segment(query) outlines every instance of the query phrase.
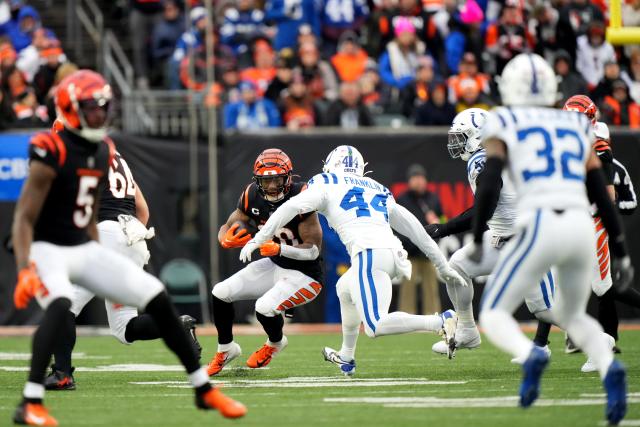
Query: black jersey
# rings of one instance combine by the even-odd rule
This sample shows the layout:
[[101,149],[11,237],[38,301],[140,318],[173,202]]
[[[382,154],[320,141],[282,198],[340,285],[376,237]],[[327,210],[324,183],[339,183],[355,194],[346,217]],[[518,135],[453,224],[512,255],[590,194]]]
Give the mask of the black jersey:
[[117,151],[110,164],[108,178],[103,183],[100,190],[100,203],[98,215],[98,222],[108,220],[117,221],[118,215],[122,214],[127,215],[136,216],[136,209],[135,198],[137,187],[130,170],[126,162]]
[[98,190],[102,182],[107,179],[109,160],[115,151],[110,143],[105,141],[97,143],[90,142],[68,131],[64,130],[59,132],[45,132],[37,134],[30,140],[29,151],[30,161],[40,161],[56,170],[57,174],[50,189],[34,228],[34,241],[46,241],[57,245],[70,246],[82,244],[90,240],[87,228],[93,217],[95,200],[99,195]]
[[613,182],[616,192],[617,206],[621,214],[629,215],[634,212],[637,207],[637,199],[631,179],[624,165],[614,158],[613,160],[614,172],[614,178]]
[[[248,185],[238,201],[238,209],[248,216],[252,224],[258,228],[265,223],[276,209],[290,198],[298,194],[306,188],[306,183],[293,183],[287,195],[281,200],[277,202],[270,202],[265,199],[259,191],[255,183]],[[322,277],[321,259],[306,261],[296,260],[280,256],[274,256],[270,259],[281,268],[296,270],[301,272],[321,283]],[[294,246],[303,243],[298,230],[298,225],[312,214],[310,213],[303,215],[298,215],[282,228],[278,230],[273,238],[274,242]]]

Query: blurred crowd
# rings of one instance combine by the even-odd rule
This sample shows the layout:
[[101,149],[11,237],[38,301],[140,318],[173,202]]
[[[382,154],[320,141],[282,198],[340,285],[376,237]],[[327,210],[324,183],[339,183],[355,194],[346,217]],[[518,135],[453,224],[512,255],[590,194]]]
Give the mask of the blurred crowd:
[[[203,104],[219,106],[225,128],[242,130],[271,127],[295,129],[319,126],[338,126],[351,129],[383,124],[380,118],[420,125],[449,125],[456,113],[470,107],[488,108],[500,104],[496,78],[511,58],[522,52],[536,52],[553,64],[559,84],[558,105],[575,93],[587,94],[599,105],[601,120],[613,125],[640,127],[640,46],[613,47],[605,39],[609,2],[596,0],[214,0],[214,16],[210,16],[199,0],[129,0],[127,12],[132,60],[138,89],[191,89],[199,93]],[[0,126],[9,119],[20,124],[44,120],[53,113],[49,108],[52,87],[74,67],[67,60],[55,35],[41,23],[37,11],[20,0],[0,0],[0,49],[1,99]],[[640,0],[623,0],[623,25],[640,27]],[[210,41],[205,38],[209,24],[213,30]],[[206,84],[212,70],[216,84]]]

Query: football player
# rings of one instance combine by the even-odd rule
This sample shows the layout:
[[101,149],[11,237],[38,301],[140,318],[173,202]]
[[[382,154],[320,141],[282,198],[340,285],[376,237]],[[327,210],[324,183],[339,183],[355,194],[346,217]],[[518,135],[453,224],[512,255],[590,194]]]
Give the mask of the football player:
[[[455,348],[476,349],[482,341],[474,320],[472,303],[474,291],[472,283],[473,278],[489,275],[497,262],[500,248],[516,233],[515,191],[509,178],[504,176],[499,184],[500,192],[499,199],[491,218],[487,223],[488,228],[483,235],[484,258],[480,265],[469,260],[468,256],[474,249],[473,243],[467,244],[453,254],[450,259],[450,264],[467,282],[467,286],[457,287],[453,284],[447,286],[447,292],[458,316],[458,328],[455,334]],[[481,146],[481,134],[488,112],[477,107],[461,111],[454,119],[448,134],[448,150],[452,158],[460,158],[467,163],[467,173],[470,186],[475,195],[478,182],[483,179],[482,173],[486,160],[486,152]],[[530,312],[540,319],[549,320],[548,313],[555,290],[553,277],[550,271],[543,278],[537,288],[532,287],[524,299]],[[443,224],[431,224],[426,227],[427,232],[435,239],[471,230],[474,207]],[[442,355],[450,352],[447,345],[443,340],[433,344],[432,350]],[[547,343],[548,336],[536,337],[534,342],[550,355]]]
[[505,166],[512,179],[516,190],[517,233],[501,251],[498,263],[486,286],[481,302],[480,323],[490,341],[499,348],[515,357],[526,357],[520,391],[520,406],[529,407],[538,398],[541,376],[549,360],[548,355],[523,334],[512,315],[532,286],[531,278],[541,278],[552,267],[556,268],[559,286],[550,312],[554,322],[567,331],[574,341],[594,362],[602,379],[607,395],[606,419],[612,424],[618,424],[626,412],[626,374],[623,365],[613,357],[599,324],[585,312],[590,291],[588,281],[595,262],[592,255],[595,239],[589,197],[595,202],[602,221],[610,236],[609,246],[613,257],[612,271],[619,284],[625,286],[632,280],[633,274],[620,221],[608,193],[600,161],[592,148],[593,130],[591,123],[583,114],[543,107],[554,105],[556,99],[557,83],[553,70],[541,56],[534,54],[519,54],[506,65],[499,82],[499,88],[505,107],[498,107],[490,113],[483,131],[483,144],[488,155],[477,193],[474,232],[475,248],[470,258],[481,262],[483,253],[482,239],[484,228],[499,197],[500,177]]
[[434,241],[430,238],[418,220],[405,208],[397,204],[388,189],[374,180],[364,176],[365,161],[355,147],[342,145],[333,150],[326,159],[322,174],[317,175],[309,181],[307,190],[290,199],[275,211],[257,234],[243,247],[240,257],[243,262],[250,262],[252,252],[261,247],[275,235],[282,226],[298,216],[317,211],[326,217],[330,226],[336,231],[349,252],[352,264],[348,271],[338,280],[337,289],[341,307],[343,338],[342,349],[338,351],[325,347],[323,353],[326,360],[338,366],[345,375],[352,375],[355,371],[355,348],[361,322],[368,337],[373,337],[420,331],[443,332],[450,341],[454,339],[457,318],[452,309],[440,315],[414,315],[402,312],[388,313],[391,298],[392,278],[410,278],[411,264],[398,238],[393,233],[393,229],[406,236],[430,258],[442,279],[447,283],[458,282],[461,286],[466,283],[456,271],[452,269]]
[[[116,151],[109,168],[109,180],[104,180],[100,188],[100,197],[97,226],[101,244],[128,257],[140,268],[147,264],[149,257],[146,240],[154,236],[153,229],[148,230],[146,226],[149,216],[149,209],[142,192],[136,183],[125,159]],[[54,355],[54,363],[50,374],[45,380],[45,389],[50,390],[74,390],[76,386],[71,359],[76,340],[75,319],[94,296],[92,292],[79,286],[74,286],[72,305],[66,320],[58,332],[58,342]],[[161,336],[150,314],[139,314],[135,307],[118,304],[105,300],[105,306],[109,325],[113,336],[124,344],[130,344],[138,340],[148,340],[157,339]],[[179,319],[191,338],[199,356],[201,349],[195,334],[195,318],[183,314]],[[65,128],[59,121],[58,127]]]
[[44,311],[43,319],[33,337],[31,365],[28,380],[23,391],[23,398],[14,415],[14,422],[20,424],[54,426],[58,424],[43,405],[45,371],[55,347],[59,328],[64,323],[73,298],[73,283],[88,289],[93,293],[114,302],[143,309],[154,321],[165,343],[180,359],[195,390],[197,407],[204,409],[218,409],[224,417],[240,417],[246,413],[246,408],[211,386],[205,369],[200,367],[197,355],[160,281],[144,271],[128,258],[99,244],[96,220],[98,193],[102,181],[107,179],[109,165],[115,150],[105,139],[111,95],[111,88],[100,74],[87,70],[79,70],[64,79],[57,88],[55,102],[58,115],[64,126],[63,131],[39,133],[31,139],[29,150],[30,170],[15,210],[12,232],[18,279],[14,294],[14,305],[22,310],[35,298]]
[[[299,215],[282,224],[276,231],[272,240],[262,242],[260,252],[265,258],[255,261],[225,280],[215,285],[212,290],[213,296],[214,322],[218,332],[218,350],[208,367],[208,375],[215,375],[241,354],[241,348],[233,339],[232,328],[234,317],[233,301],[257,299],[255,306],[256,315],[268,337],[267,342],[251,355],[246,363],[249,368],[257,368],[267,366],[273,358],[287,346],[287,337],[283,335],[284,312],[313,301],[322,289],[322,271],[320,257],[322,231],[316,212]],[[264,150],[257,158],[253,168],[253,182],[246,187],[239,199],[238,204],[218,233],[218,239],[223,249],[243,247],[252,237],[247,227],[260,228],[275,210],[291,198],[301,193],[306,187],[305,183],[293,182],[293,165],[287,154],[278,148]]]

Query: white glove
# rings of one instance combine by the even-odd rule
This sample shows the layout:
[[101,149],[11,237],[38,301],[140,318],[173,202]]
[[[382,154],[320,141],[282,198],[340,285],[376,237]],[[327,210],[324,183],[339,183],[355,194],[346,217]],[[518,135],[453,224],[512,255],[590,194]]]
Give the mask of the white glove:
[[468,282],[455,270],[447,263],[444,267],[438,268],[437,272],[439,277],[449,285],[458,286],[468,286]]
[[252,252],[259,248],[261,246],[260,245],[256,243],[252,238],[242,249],[240,253],[240,260],[244,263],[250,262],[251,260]]

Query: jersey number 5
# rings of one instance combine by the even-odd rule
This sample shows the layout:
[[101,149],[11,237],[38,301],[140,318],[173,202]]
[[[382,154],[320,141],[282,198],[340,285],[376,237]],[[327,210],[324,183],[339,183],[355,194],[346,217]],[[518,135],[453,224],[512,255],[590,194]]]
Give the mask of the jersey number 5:
[[74,224],[79,228],[84,228],[88,226],[93,214],[94,196],[91,191],[97,187],[99,180],[97,176],[80,176],[78,194],[76,200],[76,204],[78,208],[74,211],[73,218]]
[[[522,173],[525,182],[535,178],[552,176],[556,171],[556,161],[554,155],[553,141],[551,135],[545,128],[539,127],[533,127],[517,131],[518,142],[522,143],[526,142],[530,137],[537,136],[541,137],[544,142],[544,147],[536,152],[538,158],[546,159],[546,168],[539,170],[533,170],[525,169]],[[555,130],[555,136],[557,140],[572,140],[577,145],[577,150],[573,151],[567,150],[563,151],[560,156],[561,171],[563,179],[584,180],[584,174],[577,174],[571,171],[569,164],[572,161],[581,163],[584,157],[584,149],[583,142],[577,132],[571,129],[559,128]]]
[[370,217],[371,215],[369,210],[369,206],[376,211],[383,213],[385,219],[388,223],[387,199],[389,195],[385,194],[378,194],[373,197],[369,204],[366,203],[363,196],[364,192],[364,189],[360,187],[352,187],[344,196],[340,204],[341,208],[347,211],[352,209],[356,209],[356,217]]

